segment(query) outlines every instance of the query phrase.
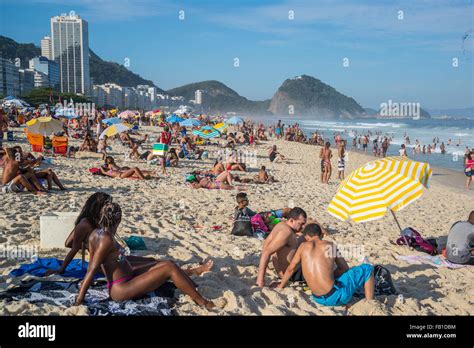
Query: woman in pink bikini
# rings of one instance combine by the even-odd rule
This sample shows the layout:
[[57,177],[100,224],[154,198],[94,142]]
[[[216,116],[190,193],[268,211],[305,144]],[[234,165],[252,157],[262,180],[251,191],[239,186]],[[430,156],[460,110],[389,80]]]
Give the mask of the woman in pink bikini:
[[193,269],[183,270],[171,261],[158,261],[155,265],[148,268],[133,269],[126,257],[126,250],[117,240],[117,230],[121,221],[122,213],[120,206],[116,203],[108,202],[103,207],[101,211],[101,217],[98,228],[93,231],[89,238],[90,260],[88,270],[75,303],[77,306],[82,303],[95,275],[101,268],[106,277],[110,296],[114,301],[124,301],[138,298],[158,288],[168,280],[172,280],[176,287],[189,296],[199,305],[209,309],[216,307],[213,303],[200,295],[197,291],[194,283],[189,276],[198,275],[210,270],[213,262],[208,262],[201,266]]

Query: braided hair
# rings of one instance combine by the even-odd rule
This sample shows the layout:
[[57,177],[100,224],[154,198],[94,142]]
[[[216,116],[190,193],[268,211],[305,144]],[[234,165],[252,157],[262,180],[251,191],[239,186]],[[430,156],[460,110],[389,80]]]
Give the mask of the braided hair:
[[93,228],[98,228],[99,224],[100,215],[103,205],[108,202],[112,202],[112,198],[109,194],[102,192],[96,192],[89,197],[83,207],[81,212],[75,222],[75,226],[77,226],[83,218],[87,218],[88,222],[92,225]]
[[102,208],[100,216],[99,226],[102,228],[108,228],[118,226],[121,220],[122,215],[122,211],[119,204],[110,202],[106,202]]

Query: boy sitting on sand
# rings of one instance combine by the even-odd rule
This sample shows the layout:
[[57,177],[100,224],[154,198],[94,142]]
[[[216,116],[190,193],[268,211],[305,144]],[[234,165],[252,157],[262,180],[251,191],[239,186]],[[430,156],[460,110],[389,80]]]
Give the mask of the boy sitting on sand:
[[351,299],[356,290],[363,286],[365,291],[365,297],[368,299],[374,299],[374,287],[375,281],[374,277],[373,266],[368,264],[363,264],[350,269],[343,257],[338,255],[337,247],[332,242],[322,241],[323,234],[321,228],[318,224],[307,224],[303,231],[303,234],[306,241],[299,246],[278,287],[282,290],[301,262],[302,274],[313,294],[312,297],[316,303],[327,306],[333,306],[346,305]]

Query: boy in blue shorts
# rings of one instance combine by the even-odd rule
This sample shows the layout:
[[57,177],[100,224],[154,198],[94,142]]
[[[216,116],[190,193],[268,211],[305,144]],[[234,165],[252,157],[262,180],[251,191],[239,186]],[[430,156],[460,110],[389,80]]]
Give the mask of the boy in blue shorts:
[[278,287],[283,288],[301,263],[302,272],[308,286],[311,290],[313,299],[316,303],[327,306],[336,306],[345,305],[350,302],[353,295],[359,287],[364,287],[366,299],[374,299],[374,287],[375,281],[374,277],[373,266],[368,264],[364,264],[350,268],[342,256],[340,256],[335,244],[331,242],[322,240],[323,236],[323,231],[319,225],[313,223],[305,226],[303,234],[306,241],[299,246]]

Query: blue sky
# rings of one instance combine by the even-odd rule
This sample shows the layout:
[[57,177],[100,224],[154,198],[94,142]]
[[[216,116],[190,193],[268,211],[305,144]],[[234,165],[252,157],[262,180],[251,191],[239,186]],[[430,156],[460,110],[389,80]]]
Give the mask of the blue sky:
[[[74,11],[88,21],[90,47],[102,58],[123,64],[127,57],[130,61],[130,69],[164,89],[168,89],[187,83],[214,79],[223,82],[243,96],[254,100],[269,99],[285,79],[303,74],[314,76],[367,107],[376,107],[389,100],[401,102],[419,102],[423,108],[457,108],[474,106],[473,5],[472,0],[390,0],[367,1],[293,0],[272,1],[196,0],[179,1],[163,0],[0,0],[0,34],[22,42],[32,42],[38,45],[42,36],[49,34],[51,16]],[[343,58],[349,58],[349,67],[343,67]],[[240,59],[240,67],[234,67],[234,58]],[[453,58],[458,58],[458,67],[453,67]],[[179,20],[180,11],[184,11],[185,19]],[[291,10],[295,19],[289,19]],[[461,40],[468,33],[467,40]]]

